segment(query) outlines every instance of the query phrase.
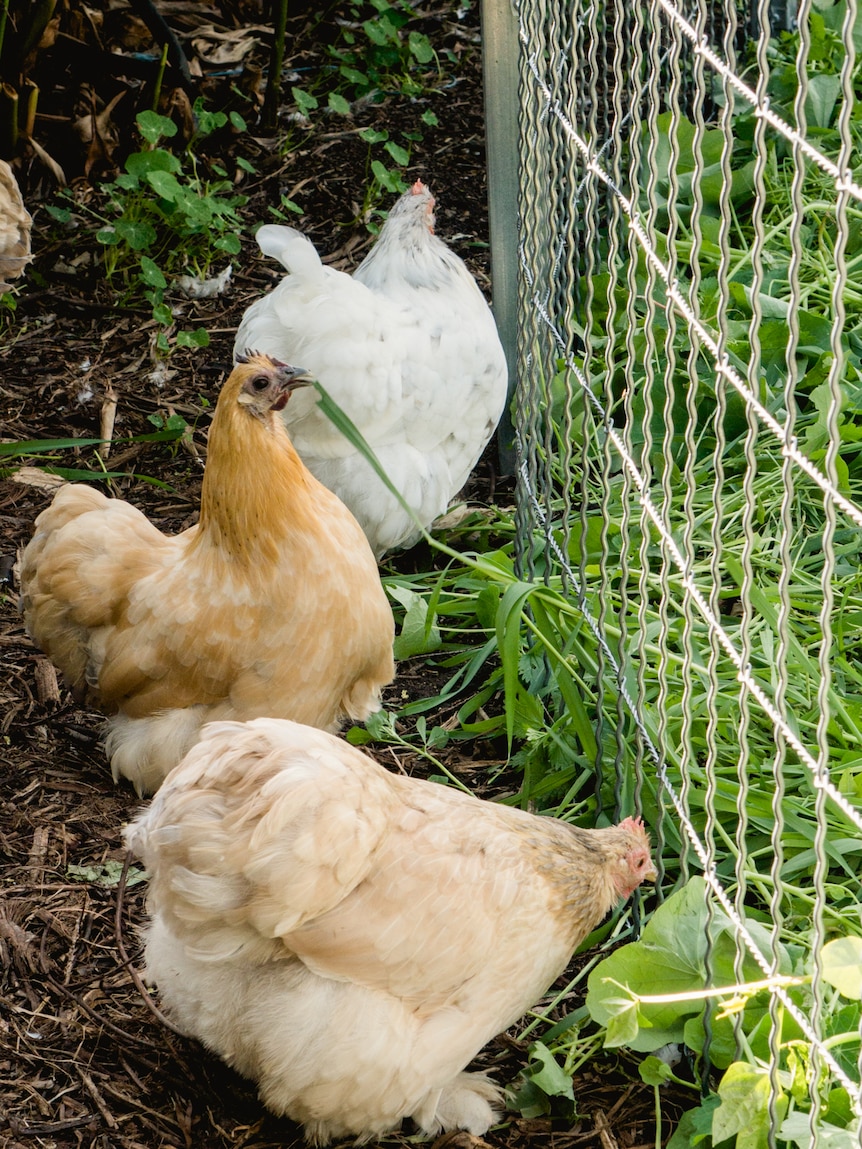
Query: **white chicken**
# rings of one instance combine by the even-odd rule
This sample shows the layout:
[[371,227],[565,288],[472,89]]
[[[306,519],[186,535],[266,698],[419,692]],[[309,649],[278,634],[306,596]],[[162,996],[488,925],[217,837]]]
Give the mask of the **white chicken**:
[[[261,252],[279,260],[289,273],[274,290],[247,308],[236,335],[235,352],[253,348],[291,362],[302,362],[358,427],[397,489],[425,527],[446,510],[451,498],[462,488],[500,419],[507,393],[507,365],[491,311],[465,264],[434,233],[434,196],[419,180],[393,206],[373,249],[352,276],[323,265],[312,243],[294,228],[266,224],[256,233]],[[412,545],[420,535],[415,523],[363,458],[318,407],[315,394],[300,395],[282,412],[297,451],[312,473],[343,500],[357,518],[378,558],[389,549]]]
[[220,722],[206,726],[201,741],[169,777],[149,808],[126,828],[126,841],[150,874],[145,965],[172,1020],[257,1083],[266,1106],[303,1123],[308,1141],[321,1144],[348,1135],[368,1140],[391,1129],[409,1114],[425,1133],[461,1127],[478,1136],[492,1124],[500,1090],[486,1075],[462,1070],[487,1041],[517,1020],[563,971],[574,949],[615,903],[656,874],[642,822],[629,817],[617,827],[587,830],[487,801],[438,784],[390,773],[361,752],[327,733],[284,720],[261,718],[246,723]]

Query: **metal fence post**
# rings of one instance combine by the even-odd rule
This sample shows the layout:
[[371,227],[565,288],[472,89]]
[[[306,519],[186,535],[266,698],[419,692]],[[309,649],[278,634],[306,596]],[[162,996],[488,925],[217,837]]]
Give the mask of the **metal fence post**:
[[[481,13],[485,119],[492,282],[492,307],[508,363],[510,401],[517,384],[517,354],[519,169],[518,158],[518,37],[516,13],[510,0],[482,0]],[[508,402],[497,433],[500,468],[505,475],[514,472],[514,431]]]

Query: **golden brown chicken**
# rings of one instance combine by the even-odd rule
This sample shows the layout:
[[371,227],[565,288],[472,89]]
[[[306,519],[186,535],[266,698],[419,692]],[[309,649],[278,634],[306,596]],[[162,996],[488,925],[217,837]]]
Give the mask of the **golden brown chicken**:
[[272,715],[332,729],[346,716],[360,720],[379,707],[379,690],[393,678],[393,618],[372,552],[357,522],[338,499],[311,476],[294,451],[278,413],[307,375],[262,356],[253,356],[235,368],[221,391],[210,431],[199,523],[175,537],[165,536],[134,507],[80,483],[64,486],[41,514],[21,562],[22,607],[29,635],[60,669],[78,696],[110,714],[106,747],[114,775],[131,779],[139,793],[152,792],[186,753],[206,721]]
[[126,829],[126,840],[151,875],[145,966],[173,1020],[258,1084],[265,1105],[304,1124],[308,1140],[319,1144],[341,1136],[376,1137],[411,1115],[425,1133],[460,1127],[480,1136],[493,1121],[500,1090],[487,1076],[462,1070],[487,1041],[513,1023],[562,972],[575,948],[613,905],[655,874],[644,825],[631,817],[615,827],[587,830],[473,797],[441,785],[390,773],[356,749],[329,734],[290,722],[259,718],[253,722],[211,724],[144,813]]

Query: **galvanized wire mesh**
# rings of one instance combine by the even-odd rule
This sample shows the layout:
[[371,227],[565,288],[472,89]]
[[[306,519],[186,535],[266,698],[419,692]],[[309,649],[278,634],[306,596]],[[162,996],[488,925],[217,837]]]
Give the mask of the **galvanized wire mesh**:
[[[665,859],[678,852],[680,882],[696,869],[736,931],[738,980],[749,954],[770,983],[770,1141],[778,1139],[782,1024],[789,1014],[813,1051],[807,1080],[812,1136],[817,1144],[824,1074],[847,1090],[857,1118],[862,1114],[859,1074],[827,1041],[822,946],[847,924],[830,904],[843,842],[859,838],[862,743],[847,672],[856,653],[843,647],[843,612],[862,610],[860,511],[854,440],[862,308],[856,283],[862,202],[855,0],[799,5],[797,37],[783,40],[768,0],[740,10],[726,0],[652,0],[646,5],[526,0],[516,4],[520,85],[519,384],[515,400],[520,568],[526,578],[557,579],[581,609],[597,650],[589,694],[597,731],[598,773],[614,770],[616,802],[651,805]],[[812,981],[804,1009],[777,977],[787,930],[800,930]],[[803,891],[792,887],[806,850],[814,858]],[[754,937],[753,921],[768,923],[770,944]]]

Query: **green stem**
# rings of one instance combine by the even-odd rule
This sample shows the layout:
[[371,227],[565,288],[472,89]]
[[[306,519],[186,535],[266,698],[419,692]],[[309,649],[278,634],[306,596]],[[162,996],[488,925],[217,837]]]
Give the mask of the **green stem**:
[[429,761],[443,773],[453,784],[466,793],[473,794],[472,790],[467,786],[436,757],[428,750],[427,745],[416,746],[400,736],[393,728],[388,740],[409,750],[414,753],[418,753]]
[[603,1036],[601,1032],[584,1039],[580,1039],[572,1045],[566,1056],[565,1072],[571,1077],[575,1076],[583,1065],[584,1065],[600,1052],[603,1042]]
[[[746,871],[745,876],[748,882],[757,889],[766,903],[770,900],[770,887],[774,887],[775,883],[769,875],[762,874],[758,871]],[[807,894],[802,888],[782,883],[782,891],[793,898],[811,906],[815,905],[817,899]],[[827,904],[822,905],[823,913],[846,929],[846,917]]]
[[2,65],[3,44],[4,44],[8,15],[9,4],[10,0],[0,0],[0,65]]
[[578,984],[582,982],[596,964],[603,959],[604,955],[599,952],[590,959],[567,984],[545,1007],[542,1012],[529,1011],[533,1019],[518,1035],[518,1040],[523,1041],[539,1024],[544,1023],[550,1024],[550,1015],[565,998],[569,996]]
[[[152,107],[153,112],[158,112],[158,109],[166,66],[168,53],[168,45],[166,42],[162,47],[160,61],[155,83]],[[155,144],[151,146],[155,149]]]
[[17,47],[17,53],[22,61],[38,44],[44,31],[52,17],[56,6],[56,0],[37,0],[30,8],[23,38]]
[[288,11],[288,0],[273,0],[273,23],[274,35],[270,58],[267,84],[261,116],[261,130],[273,134],[276,130],[281,87],[280,83],[284,57],[285,39],[285,30]]
[[656,1126],[655,1143],[656,1149],[662,1149],[661,1124],[661,1112],[660,1089],[656,1084],[654,1088],[655,1118]]

